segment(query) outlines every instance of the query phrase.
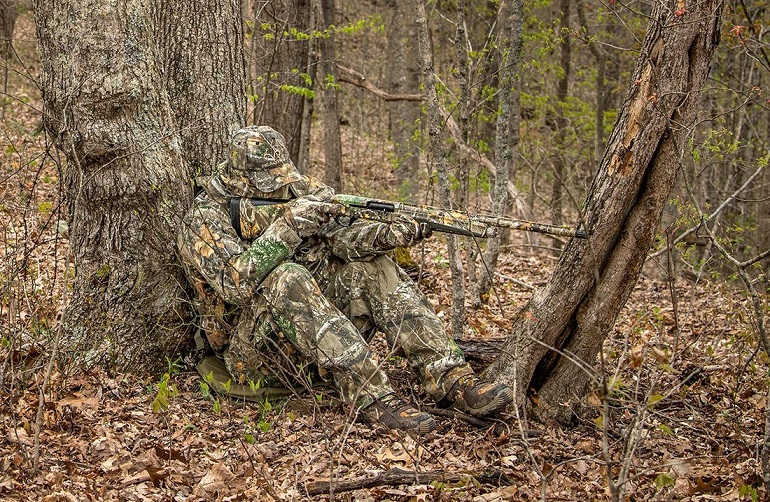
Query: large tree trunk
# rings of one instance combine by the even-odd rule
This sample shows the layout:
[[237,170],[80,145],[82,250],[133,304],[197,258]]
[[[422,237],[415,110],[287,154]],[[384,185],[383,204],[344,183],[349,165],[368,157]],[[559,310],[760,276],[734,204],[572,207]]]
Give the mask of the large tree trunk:
[[158,1],[156,9],[155,44],[158,50],[163,82],[170,103],[180,139],[181,153],[192,172],[208,173],[227,156],[226,141],[232,133],[245,125],[245,66],[243,46],[243,25],[240,13],[240,2],[236,0],[197,0],[193,2],[177,0]]
[[583,397],[596,369],[596,358],[603,341],[633,288],[658,227],[667,196],[675,180],[680,155],[697,108],[699,92],[707,78],[713,53],[718,43],[722,0],[705,0],[687,4],[687,10],[679,10],[674,0],[656,4],[631,84],[585,204],[585,225],[591,235],[588,240],[574,240],[566,247],[548,284],[537,292],[517,317],[513,330],[499,358],[488,370],[490,376],[514,386],[521,401],[529,388],[539,391],[539,413],[562,420],[571,417],[573,405]]
[[191,201],[191,178],[199,169],[206,172],[224,151],[228,130],[241,120],[244,107],[241,91],[244,81],[239,32],[231,32],[240,14],[238,3],[198,0],[179,6],[174,2],[150,2],[106,0],[39,0],[35,2],[37,35],[41,54],[45,129],[67,158],[64,176],[75,277],[62,323],[64,353],[81,363],[123,370],[154,370],[188,340],[180,326],[188,313],[184,300],[184,277],[175,263],[175,236],[181,217]]

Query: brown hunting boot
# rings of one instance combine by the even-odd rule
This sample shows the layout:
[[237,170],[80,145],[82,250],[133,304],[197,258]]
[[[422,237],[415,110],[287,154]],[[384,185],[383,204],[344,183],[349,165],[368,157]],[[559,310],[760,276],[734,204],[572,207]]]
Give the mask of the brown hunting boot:
[[452,387],[446,398],[451,403],[451,407],[478,417],[488,416],[500,411],[513,402],[514,398],[512,389],[506,385],[482,382],[475,374],[468,374],[461,377]]
[[411,404],[398,397],[394,394],[389,394],[373,402],[373,403],[362,410],[361,413],[365,419],[371,423],[378,422],[390,429],[398,430],[409,433],[422,435],[433,430],[436,426],[435,418],[428,413],[420,411]]

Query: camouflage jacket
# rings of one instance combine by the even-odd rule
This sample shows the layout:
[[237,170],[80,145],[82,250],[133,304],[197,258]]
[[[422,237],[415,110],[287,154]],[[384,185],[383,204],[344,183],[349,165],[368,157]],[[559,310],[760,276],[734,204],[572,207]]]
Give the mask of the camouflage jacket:
[[[333,220],[324,225],[318,234],[304,239],[300,238],[282,217],[283,208],[280,204],[264,206],[241,206],[241,234],[249,238],[241,238],[233,226],[229,212],[229,204],[232,193],[217,175],[201,182],[203,189],[184,218],[177,240],[177,245],[189,279],[196,292],[195,305],[201,325],[214,351],[220,351],[226,347],[230,332],[242,307],[252,304],[262,281],[275,267],[286,261],[292,261],[307,267],[323,290],[340,265],[347,261],[371,259],[389,250],[378,244],[380,234],[386,231],[387,224],[360,220],[349,226],[339,225]],[[285,186],[277,192],[269,194],[255,194],[251,192],[249,196],[268,196],[276,199],[309,196],[325,199],[334,194],[333,190],[311,177],[303,176],[302,180]]]

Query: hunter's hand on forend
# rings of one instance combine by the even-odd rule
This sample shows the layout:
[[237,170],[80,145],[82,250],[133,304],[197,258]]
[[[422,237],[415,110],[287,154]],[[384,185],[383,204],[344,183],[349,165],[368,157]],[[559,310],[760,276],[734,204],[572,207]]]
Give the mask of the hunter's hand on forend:
[[289,225],[295,230],[300,237],[308,237],[319,232],[320,228],[341,211],[339,205],[322,202],[305,197],[302,197],[288,202],[284,211],[284,217]]
[[420,223],[414,219],[406,215],[397,214],[381,236],[381,243],[385,248],[406,247],[411,247],[431,235],[432,231],[431,227],[425,223]]

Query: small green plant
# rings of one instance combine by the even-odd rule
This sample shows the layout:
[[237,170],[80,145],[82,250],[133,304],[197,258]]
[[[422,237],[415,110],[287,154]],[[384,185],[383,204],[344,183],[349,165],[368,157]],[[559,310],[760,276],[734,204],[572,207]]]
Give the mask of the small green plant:
[[169,404],[169,399],[175,397],[178,393],[176,387],[170,384],[170,373],[166,372],[161,378],[157,385],[157,391],[152,403],[151,408],[154,413],[159,413],[167,411]]
[[249,444],[254,444],[255,440],[255,437],[253,433],[253,429],[251,425],[250,419],[247,414],[243,417],[243,421],[247,429],[244,432],[244,440]]
[[257,426],[260,431],[264,433],[269,431],[271,427],[271,423],[263,418],[262,418],[258,421]]
[[750,485],[745,484],[740,487],[739,493],[739,498],[742,500],[747,499],[745,500],[750,500],[753,502],[758,502],[758,494],[757,489]]
[[177,359],[171,362],[170,358],[166,357],[167,367],[167,373],[170,375],[178,374],[184,369],[180,359]]

